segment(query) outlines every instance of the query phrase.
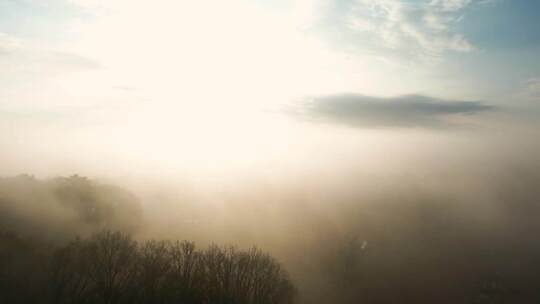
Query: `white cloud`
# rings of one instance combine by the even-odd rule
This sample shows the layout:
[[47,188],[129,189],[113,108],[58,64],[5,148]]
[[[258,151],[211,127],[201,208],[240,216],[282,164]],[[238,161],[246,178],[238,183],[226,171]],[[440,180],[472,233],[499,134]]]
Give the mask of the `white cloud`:
[[395,50],[402,54],[419,55],[426,58],[437,58],[446,51],[467,52],[474,50],[474,46],[460,33],[456,32],[454,25],[460,21],[462,11],[471,4],[471,0],[435,0],[418,4],[396,0],[357,0],[353,8],[349,13],[347,17],[349,28],[356,34],[371,34],[370,39],[379,47]]
[[536,100],[540,100],[540,78],[531,78],[526,81],[526,87],[527,93],[532,99]]
[[447,11],[456,11],[462,9],[467,6],[471,3],[471,0],[433,0],[430,4],[431,6],[436,7],[442,10]]
[[513,94],[511,96],[510,100],[519,104],[537,104],[540,100],[540,77],[530,77],[532,78],[525,79],[515,86]]
[[[95,90],[91,92],[81,90],[81,84],[96,86],[96,79],[81,79],[82,75],[91,74],[101,70],[101,66],[98,62],[76,52],[39,41],[0,32],[0,84],[0,100],[2,100],[0,111],[21,111],[35,108],[71,104],[91,104],[95,102],[92,98]],[[78,89],[80,92],[74,95]]]
[[532,78],[528,80],[526,82],[530,90],[531,90],[535,91],[540,92],[540,78]]
[[13,74],[18,73],[18,77],[23,76],[24,78],[31,74],[38,74],[42,77],[47,74],[52,75],[59,71],[63,71],[83,69],[93,69],[99,67],[99,63],[88,58],[72,52],[57,48],[39,45],[37,42],[20,38],[19,37],[0,32],[0,68]]

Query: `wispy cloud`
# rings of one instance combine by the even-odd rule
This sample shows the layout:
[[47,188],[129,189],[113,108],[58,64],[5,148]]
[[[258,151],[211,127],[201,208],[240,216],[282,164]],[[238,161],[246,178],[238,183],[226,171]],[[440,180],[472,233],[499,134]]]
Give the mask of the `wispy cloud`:
[[432,6],[437,7],[445,11],[454,11],[459,10],[469,5],[472,1],[473,0],[431,0],[433,1],[429,4]]
[[534,92],[538,94],[540,94],[540,78],[532,78],[528,80],[527,79],[526,85],[527,83],[527,88],[532,92]]
[[536,102],[540,101],[540,77],[535,77],[529,79],[525,81],[525,86],[524,88],[519,95],[526,100]]
[[34,42],[23,39],[19,37],[0,32],[0,67],[12,73],[34,74],[38,74],[42,76],[62,71],[82,69],[95,69],[100,67],[99,63],[91,59],[73,52],[58,49],[43,47],[38,45]]
[[495,107],[476,101],[468,101],[446,100],[420,95],[409,95],[383,98],[354,94],[339,94],[333,95],[321,96],[305,100],[291,112],[301,118],[317,122],[337,123],[357,127],[417,127],[434,128],[445,127],[453,125],[448,119],[458,116],[478,114],[482,112],[493,111]]
[[392,49],[407,54],[419,55],[429,58],[436,58],[446,51],[469,52],[475,49],[472,43],[467,40],[462,33],[456,31],[455,26],[463,17],[463,11],[471,4],[471,0],[433,0],[429,2],[414,3],[397,0],[356,0],[346,19],[349,28],[353,34],[367,36],[377,47]]

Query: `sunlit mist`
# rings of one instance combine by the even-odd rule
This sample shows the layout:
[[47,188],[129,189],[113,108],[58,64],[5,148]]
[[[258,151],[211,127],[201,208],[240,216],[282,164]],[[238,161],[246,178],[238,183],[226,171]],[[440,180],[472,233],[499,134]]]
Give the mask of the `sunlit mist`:
[[0,303],[111,304],[137,303],[246,304],[345,303],[539,303],[540,246],[535,238],[540,212],[540,61],[539,2],[520,0],[281,0],[178,1],[92,0],[0,0]]

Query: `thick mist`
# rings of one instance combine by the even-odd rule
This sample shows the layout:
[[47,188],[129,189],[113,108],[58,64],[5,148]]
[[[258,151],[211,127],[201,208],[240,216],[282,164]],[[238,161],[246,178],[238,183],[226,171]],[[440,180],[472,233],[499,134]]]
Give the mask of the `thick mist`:
[[4,177],[0,183],[0,204],[3,228],[28,238],[52,240],[60,244],[77,235],[85,236],[105,228],[126,232],[141,240],[156,238],[193,240],[204,246],[214,243],[236,245],[243,249],[255,245],[271,254],[284,264],[298,290],[300,303],[410,303],[427,302],[450,303],[483,303],[487,301],[517,301],[540,298],[537,291],[540,283],[536,269],[540,268],[540,249],[534,232],[540,228],[537,219],[540,214],[540,145],[535,139],[538,134],[536,124],[499,115],[496,119],[477,125],[439,129],[382,127],[375,130],[323,125],[324,134],[294,146],[297,150],[290,159],[272,159],[245,167],[241,170],[216,170],[203,176],[192,171],[176,172],[171,166],[161,172],[113,167],[108,171],[81,162],[76,172],[79,176],[52,178],[65,173],[65,169],[48,172],[39,176]]
[[[540,264],[534,231],[538,229],[539,170],[538,144],[517,133],[488,134],[479,130],[460,133],[417,133],[395,136],[385,130],[380,136],[389,136],[381,146],[341,151],[341,159],[327,160],[326,167],[311,167],[301,171],[286,172],[288,176],[260,175],[200,190],[180,186],[168,195],[147,198],[149,211],[158,219],[155,233],[172,235],[176,233],[210,242],[217,239],[244,245],[255,244],[269,250],[285,262],[298,285],[304,303],[357,303],[434,302],[447,303],[479,301],[483,297],[511,300],[536,298],[536,269]],[[180,205],[174,203],[176,195],[184,196]]]

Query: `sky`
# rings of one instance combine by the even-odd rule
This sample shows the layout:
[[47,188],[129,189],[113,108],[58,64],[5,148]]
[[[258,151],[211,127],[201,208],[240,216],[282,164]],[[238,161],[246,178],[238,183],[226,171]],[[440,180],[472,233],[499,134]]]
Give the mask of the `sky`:
[[[479,128],[490,135],[495,129],[495,116],[516,124],[526,121],[536,123],[540,100],[540,41],[539,22],[540,2],[525,0],[308,0],[151,1],[114,0],[0,0],[0,144],[4,147],[1,166],[4,172],[74,172],[89,164],[98,172],[117,166],[132,173],[165,168],[190,172],[234,171],[260,164],[302,163],[307,158],[325,161],[328,154],[342,156],[341,151],[358,151],[388,141],[389,135],[436,134],[462,134]],[[520,137],[528,131],[535,135],[536,124],[521,128]]]

